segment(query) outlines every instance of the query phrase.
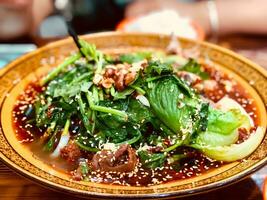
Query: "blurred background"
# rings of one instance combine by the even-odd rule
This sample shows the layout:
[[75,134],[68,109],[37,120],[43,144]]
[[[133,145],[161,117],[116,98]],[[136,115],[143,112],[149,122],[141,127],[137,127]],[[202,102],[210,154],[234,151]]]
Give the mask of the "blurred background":
[[[78,34],[86,34],[90,33],[115,30],[125,32],[135,31],[142,32],[148,32],[168,34],[174,33],[175,35],[197,40],[206,40],[231,49],[249,58],[267,69],[267,0],[0,0],[0,68],[20,55],[33,50],[52,41],[58,40],[68,36],[66,22],[70,24]],[[240,186],[247,196],[252,195],[250,199],[261,199],[263,181],[267,173],[267,167],[252,176],[253,179],[246,181]],[[253,182],[253,188],[249,183]],[[217,199],[218,196],[214,193]]]
[[149,32],[169,34],[173,33],[179,36],[202,40],[208,40],[234,50],[250,58],[263,66],[267,67],[267,4],[267,0],[218,0],[214,1],[208,0],[0,0],[0,66],[2,66],[22,53],[30,51],[49,42],[63,38],[67,36],[66,20],[70,23],[78,34],[84,34],[96,32],[117,30],[122,31],[132,31]]

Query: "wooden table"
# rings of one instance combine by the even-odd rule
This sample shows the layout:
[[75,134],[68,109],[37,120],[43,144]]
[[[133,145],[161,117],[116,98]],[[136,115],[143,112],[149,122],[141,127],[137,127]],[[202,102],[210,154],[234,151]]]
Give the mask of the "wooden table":
[[[4,200],[21,199],[25,200],[27,199],[50,200],[62,199],[66,200],[70,199],[74,199],[73,197],[68,195],[49,190],[38,185],[18,175],[9,169],[0,161],[0,200]],[[266,177],[267,179],[267,166],[266,166],[259,171],[255,173],[250,177],[235,184],[221,189],[204,194],[198,195],[193,197],[183,198],[186,200],[232,200],[230,199],[239,200],[262,200],[262,192],[263,182]],[[265,37],[230,36],[232,37],[223,38],[218,41],[219,44],[226,47],[231,48],[236,51],[253,60],[258,63],[262,66],[267,69],[267,38]]]

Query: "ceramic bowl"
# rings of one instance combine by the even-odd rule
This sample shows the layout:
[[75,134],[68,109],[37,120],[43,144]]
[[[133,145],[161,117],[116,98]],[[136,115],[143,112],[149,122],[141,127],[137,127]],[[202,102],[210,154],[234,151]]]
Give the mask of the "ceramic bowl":
[[[77,50],[71,38],[52,43],[33,52],[19,58],[8,65],[0,75],[0,103],[1,107],[0,132],[0,158],[11,168],[20,174],[46,187],[59,191],[79,196],[84,196],[94,198],[112,198],[116,199],[121,198],[134,198],[138,199],[143,198],[161,198],[178,197],[201,193],[216,189],[233,183],[241,180],[265,165],[267,162],[267,134],[255,152],[254,152],[247,158],[243,160],[230,163],[199,176],[193,178],[147,187],[139,187],[121,186],[87,182],[80,181],[71,181],[69,176],[62,172],[57,171],[34,155],[25,145],[20,144],[16,138],[14,130],[12,126],[12,110],[17,97],[31,80],[46,72],[62,60],[73,51]],[[227,73],[229,73],[253,96],[259,110],[259,124],[266,129],[267,81],[267,74],[264,69],[248,60],[226,49],[204,42],[200,42],[184,39],[180,39],[181,46],[184,48],[199,47],[201,57],[209,56],[212,62]],[[145,50],[164,50],[170,41],[170,37],[156,34],[120,33],[102,33],[83,36],[87,41],[96,44],[97,47],[107,53],[118,53]]]

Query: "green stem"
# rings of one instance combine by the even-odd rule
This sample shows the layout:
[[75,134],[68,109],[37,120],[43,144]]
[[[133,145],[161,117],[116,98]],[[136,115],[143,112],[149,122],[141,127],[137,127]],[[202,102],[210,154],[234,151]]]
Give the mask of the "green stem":
[[96,103],[99,101],[99,97],[98,90],[96,86],[93,86],[92,91],[93,98],[93,102]]
[[169,152],[175,149],[180,146],[183,142],[184,141],[177,141],[175,144],[163,150],[163,152]]
[[86,129],[89,133],[91,136],[92,134],[92,128],[90,124],[90,121],[88,117],[86,112],[85,111],[85,107],[80,94],[77,96],[77,100],[79,107],[79,109],[81,113],[83,122]]
[[94,105],[90,107],[92,108],[90,109],[95,110],[100,112],[109,113],[115,115],[121,116],[122,117],[126,119],[128,118],[128,115],[123,111],[118,110],[111,108],[102,106]]
[[106,113],[111,113],[109,114],[120,116],[124,118],[126,120],[128,119],[128,115],[123,111],[117,110],[112,108],[101,106],[95,105],[92,99],[92,98],[89,93],[86,93],[86,97],[88,101],[90,108],[93,110]]
[[62,137],[64,135],[68,135],[69,131],[70,123],[70,119],[67,119],[66,124],[65,122],[64,128],[62,133]]
[[115,144],[118,146],[122,144],[129,144],[129,145],[134,143],[138,141],[141,137],[141,133],[139,131],[138,135],[129,140],[119,143]]
[[93,134],[95,130],[95,126],[96,114],[94,110],[91,112],[91,114],[92,128],[91,130]]
[[99,91],[99,99],[100,101],[104,100],[104,96],[103,91],[101,88]]
[[64,69],[68,66],[73,63],[80,58],[81,58],[81,54],[79,53],[77,53],[65,59],[65,61],[59,65],[51,72],[45,77],[41,80],[41,86],[45,85],[47,83],[53,79]]
[[98,58],[96,62],[97,64],[97,70],[96,68],[95,74],[100,74],[102,70],[103,62],[103,58],[104,60],[103,55],[101,52],[97,51],[98,56],[97,54]]
[[45,145],[44,144],[43,150],[47,152],[50,152],[54,147],[54,145],[56,141],[56,137],[59,127],[58,129],[58,125],[57,127],[53,134]]
[[94,73],[90,72],[86,72],[88,73],[84,73],[84,74],[80,76],[76,79],[73,80],[72,83],[76,83],[82,80],[87,77],[88,77]]
[[56,125],[56,121],[52,121],[54,122],[51,122],[50,126],[48,127],[45,133],[46,135],[50,136],[53,130],[55,129]]
[[158,76],[154,77],[151,77],[146,79],[146,80],[144,81],[149,82],[162,78],[164,76]]
[[97,148],[89,147],[82,144],[76,140],[75,141],[75,142],[78,146],[84,150],[92,152],[97,152],[100,150]]
[[144,95],[146,93],[145,90],[144,90],[140,87],[133,85],[129,86],[129,87],[134,89],[139,93],[142,95]]

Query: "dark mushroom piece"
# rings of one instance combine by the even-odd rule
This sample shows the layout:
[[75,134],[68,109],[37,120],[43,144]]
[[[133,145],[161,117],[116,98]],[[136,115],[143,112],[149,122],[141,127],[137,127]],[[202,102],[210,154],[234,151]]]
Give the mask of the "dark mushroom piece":
[[109,172],[111,171],[114,172],[128,172],[133,171],[137,163],[137,159],[135,151],[131,146],[127,144],[124,144],[120,146],[118,150],[114,152],[106,150],[103,150],[95,154],[92,160],[92,168],[93,170],[97,170]]

